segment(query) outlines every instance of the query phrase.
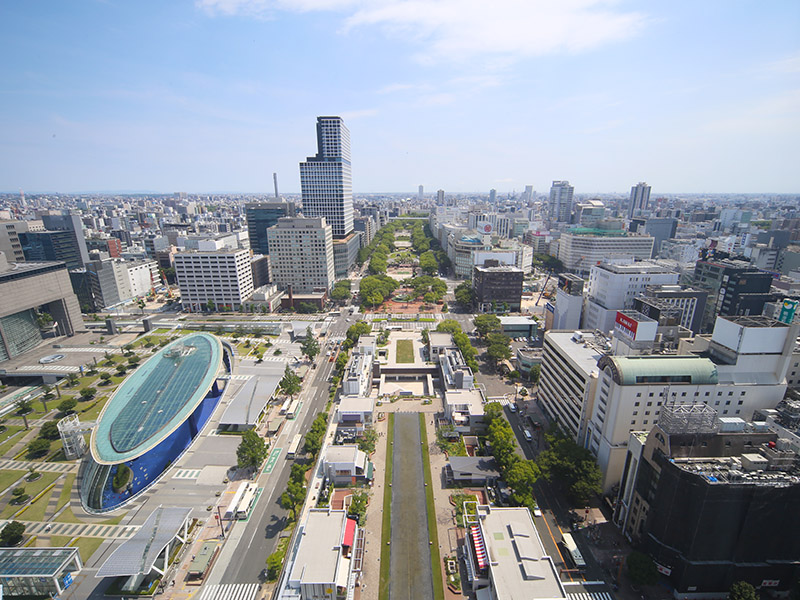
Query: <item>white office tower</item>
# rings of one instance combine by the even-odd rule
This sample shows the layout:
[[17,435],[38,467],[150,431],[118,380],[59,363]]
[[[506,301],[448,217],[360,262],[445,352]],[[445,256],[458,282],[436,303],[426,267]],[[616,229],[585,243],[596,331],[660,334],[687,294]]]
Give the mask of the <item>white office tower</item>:
[[599,330],[607,334],[613,329],[617,311],[633,308],[634,299],[645,293],[648,286],[677,284],[680,276],[671,266],[650,260],[634,262],[630,260],[626,261],[605,262],[591,267],[587,284],[587,296],[583,313],[583,329]]
[[526,185],[523,193],[521,198],[523,202],[529,202],[532,200],[533,196],[533,186],[531,185]]
[[321,290],[329,290],[334,281],[334,264],[332,227],[328,225],[324,217],[314,218],[292,218],[287,217],[279,219],[276,225],[267,230],[273,281],[280,288],[285,289],[291,286],[293,293],[310,293]]
[[[555,304],[552,309],[552,324],[547,328],[551,330],[568,330],[573,331],[579,328],[583,309],[583,294],[584,280],[575,275],[566,273],[558,275],[558,285],[555,298]],[[546,307],[546,323],[549,317],[550,307]]]
[[332,229],[333,237],[342,238],[353,232],[353,222],[352,178],[350,156],[350,134],[342,119],[335,117],[318,117],[317,124],[318,154],[300,163],[301,186],[303,213],[305,217],[324,217]]
[[557,257],[563,264],[565,269],[582,277],[588,277],[592,267],[604,261],[625,261],[629,262],[633,259],[646,260],[651,259],[654,238],[647,236],[631,235],[621,230],[600,231],[575,229],[566,231],[562,234],[558,241]]
[[648,209],[651,186],[644,182],[641,182],[631,188],[630,204],[628,217],[632,218],[638,214],[640,214]]
[[423,185],[419,185],[418,192],[418,201],[420,201],[421,202],[424,198],[424,187]]
[[[755,411],[773,408],[783,399],[787,387],[786,372],[791,359],[798,328],[763,317],[718,317],[711,337],[699,336],[679,347],[679,355],[663,355],[659,354],[626,356],[605,355],[598,361],[599,379],[590,411],[591,416],[586,431],[585,444],[597,457],[603,476],[603,489],[606,494],[621,480],[631,431],[648,431],[656,424],[665,405],[703,403],[714,409],[722,420],[733,418],[751,420]],[[636,335],[635,329],[622,323],[629,328],[628,335]]]
[[574,187],[569,184],[569,181],[553,181],[550,191],[549,208],[549,215],[552,221],[568,223],[571,215],[573,198]]
[[181,295],[181,303],[184,309],[193,312],[209,310],[238,310],[244,302],[252,296],[254,289],[249,250],[232,250],[224,249],[213,251],[192,251],[176,253],[174,257],[176,276]]

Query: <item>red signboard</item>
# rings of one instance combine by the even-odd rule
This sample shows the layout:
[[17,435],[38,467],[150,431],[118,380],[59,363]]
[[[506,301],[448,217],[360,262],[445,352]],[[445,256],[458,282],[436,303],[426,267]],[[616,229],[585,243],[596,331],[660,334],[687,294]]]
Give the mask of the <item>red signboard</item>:
[[618,311],[615,320],[616,324],[620,326],[629,336],[635,339],[638,325],[638,322],[623,314],[622,312]]

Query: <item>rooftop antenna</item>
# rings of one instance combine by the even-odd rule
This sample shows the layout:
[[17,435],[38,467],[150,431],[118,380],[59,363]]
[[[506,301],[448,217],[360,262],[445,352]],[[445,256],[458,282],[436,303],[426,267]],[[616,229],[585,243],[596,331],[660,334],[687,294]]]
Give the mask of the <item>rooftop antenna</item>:
[[278,188],[277,173],[275,172],[273,173],[274,187],[275,197],[276,199],[280,199]]

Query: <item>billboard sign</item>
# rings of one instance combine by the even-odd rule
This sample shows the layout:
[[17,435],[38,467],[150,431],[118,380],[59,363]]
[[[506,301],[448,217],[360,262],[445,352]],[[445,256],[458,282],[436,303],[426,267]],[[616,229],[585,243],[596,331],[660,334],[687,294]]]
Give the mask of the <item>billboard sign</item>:
[[632,339],[635,339],[638,327],[638,322],[619,311],[618,310],[615,321],[616,325],[615,328],[625,334]]
[[786,299],[782,302],[778,320],[787,324],[791,324],[793,321],[797,312],[798,306],[800,306],[800,301],[790,299]]

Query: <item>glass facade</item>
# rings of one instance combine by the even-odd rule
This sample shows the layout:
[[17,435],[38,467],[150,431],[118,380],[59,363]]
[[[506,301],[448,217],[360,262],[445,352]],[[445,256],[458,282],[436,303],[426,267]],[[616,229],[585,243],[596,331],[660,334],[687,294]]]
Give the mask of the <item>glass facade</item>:
[[0,329],[4,343],[0,343],[0,362],[15,357],[37,346],[42,339],[33,310],[30,309],[0,318]]

